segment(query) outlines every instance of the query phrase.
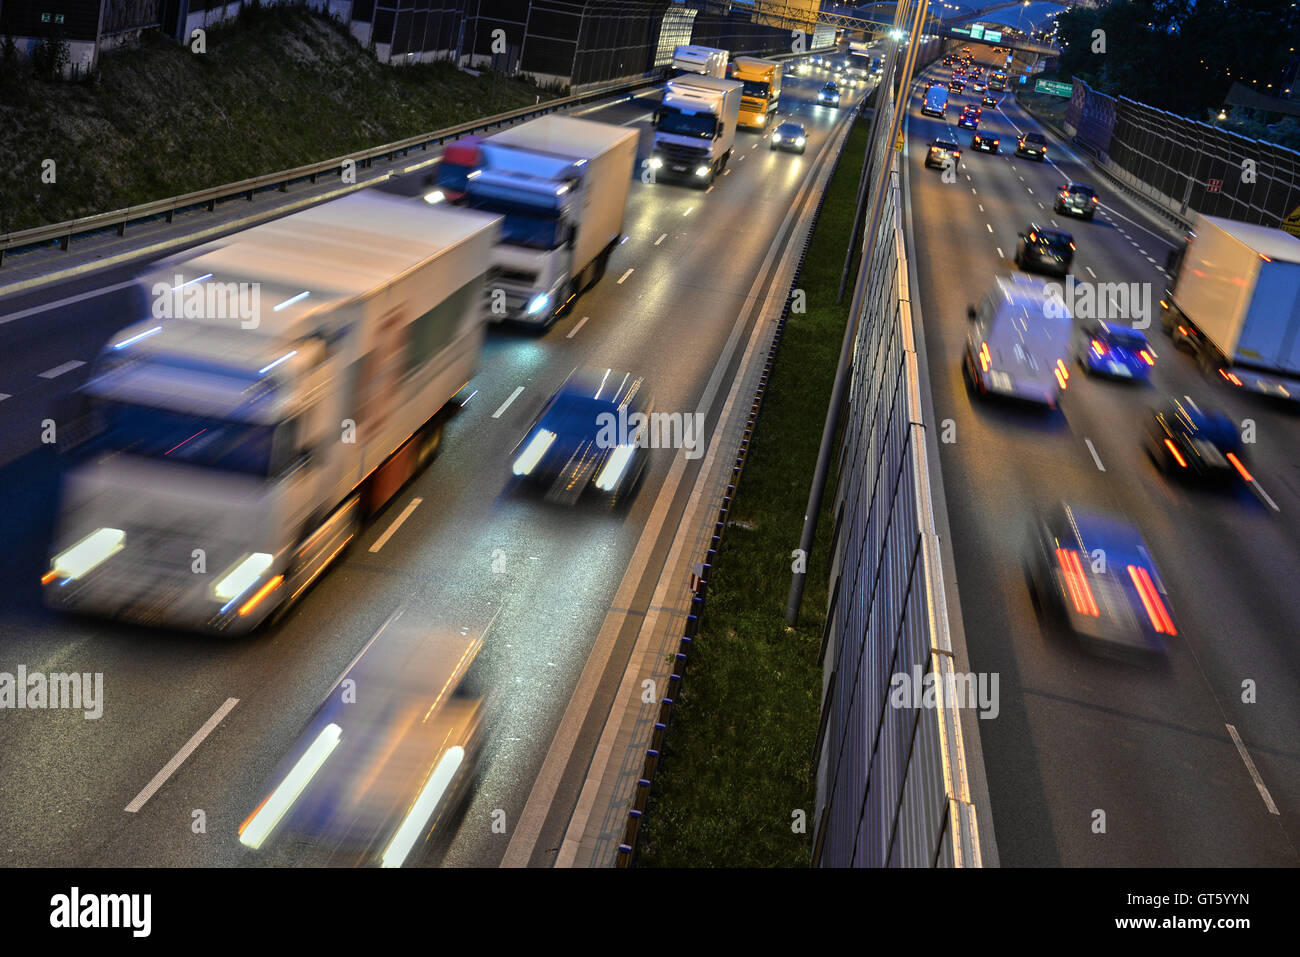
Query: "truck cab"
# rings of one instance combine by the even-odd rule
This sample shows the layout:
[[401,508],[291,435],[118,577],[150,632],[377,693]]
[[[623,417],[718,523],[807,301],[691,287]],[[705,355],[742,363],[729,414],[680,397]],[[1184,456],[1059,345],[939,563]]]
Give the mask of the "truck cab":
[[731,78],[744,84],[738,119],[739,126],[762,131],[769,126],[772,115],[776,113],[779,103],[782,73],[781,65],[774,61],[742,56],[734,58]]
[[655,130],[650,164],[658,176],[683,179],[701,186],[708,186],[725,167],[733,151],[741,97],[741,84],[735,81],[701,76],[684,76],[668,81],[662,102],[654,117]]

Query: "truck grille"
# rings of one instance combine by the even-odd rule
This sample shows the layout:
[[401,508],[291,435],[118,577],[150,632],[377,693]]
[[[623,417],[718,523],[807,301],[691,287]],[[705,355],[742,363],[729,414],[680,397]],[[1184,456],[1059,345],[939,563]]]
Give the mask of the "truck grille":
[[[497,320],[523,312],[537,285],[537,274],[533,271],[494,267],[488,271],[484,285],[485,309],[488,318]],[[494,312],[494,306],[500,299],[497,290],[504,295],[505,315],[500,314],[499,307]]]
[[708,151],[703,148],[681,144],[662,142],[657,145],[656,149],[669,167],[678,166],[693,170],[696,166],[708,163]]

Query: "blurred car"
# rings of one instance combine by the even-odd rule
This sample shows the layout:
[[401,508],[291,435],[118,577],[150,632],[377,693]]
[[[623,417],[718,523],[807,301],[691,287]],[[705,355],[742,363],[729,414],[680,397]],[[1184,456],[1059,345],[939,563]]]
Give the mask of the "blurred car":
[[1076,354],[1077,361],[1086,373],[1145,382],[1154,364],[1154,355],[1144,332],[1133,327],[1097,321],[1084,324],[1080,332],[1080,346]]
[[955,78],[949,82],[948,89],[950,93],[962,93],[964,90],[964,83],[960,80]]
[[1021,274],[997,277],[977,307],[972,304],[966,313],[971,321],[961,369],[971,396],[982,399],[993,397],[1055,409],[1068,385],[1069,373],[1065,360],[1069,352],[1073,321],[1068,306],[1050,296],[1046,283]]
[[986,133],[976,133],[971,140],[971,147],[976,150],[995,154],[999,152],[1000,142],[999,137]]
[[963,128],[978,129],[980,118],[980,110],[976,107],[968,106],[963,108],[958,119],[958,126]]
[[929,146],[925,162],[926,167],[944,168],[950,160],[955,164],[959,160],[961,153],[959,146],[955,141],[937,137]]
[[572,505],[590,488],[614,501],[625,501],[636,488],[647,464],[646,431],[652,404],[641,377],[606,369],[575,371],[550,398],[511,455],[512,474],[518,478],[546,488],[546,500]]
[[1066,184],[1058,191],[1053,209],[1057,212],[1092,220],[1099,204],[1099,199],[1093,187],[1078,183],[1071,182]]
[[1016,152],[1016,156],[1035,158],[1041,161],[1045,160],[1047,149],[1046,141],[1043,134],[1035,132],[1028,132],[1019,136]]
[[1155,409],[1148,420],[1145,435],[1145,447],[1160,471],[1183,479],[1211,484],[1225,484],[1239,477],[1248,483],[1254,480],[1242,460],[1242,440],[1236,424],[1225,414],[1217,410],[1204,408],[1186,396]]
[[972,84],[972,91],[975,93],[985,93],[987,89],[986,85],[982,80],[976,79]]
[[1019,240],[1015,257],[1015,264],[1025,271],[1043,271],[1055,273],[1063,277],[1069,273],[1074,255],[1075,247],[1071,234],[1061,230],[1041,227],[1031,222],[1026,231],[1019,234]]
[[1028,571],[1030,590],[1041,615],[1062,625],[1097,650],[1124,655],[1152,656],[1165,653],[1168,639],[1178,634],[1164,585],[1153,558],[1139,532],[1124,519],[1063,502],[1036,524]]
[[981,104],[982,106],[991,107],[997,107],[998,101],[993,97],[987,93],[982,97]]
[[806,148],[807,136],[806,130],[802,125],[793,122],[785,122],[776,127],[771,136],[770,149],[779,149],[803,154]]
[[838,107],[840,103],[840,95],[838,87],[833,81],[828,81],[818,94],[818,100],[819,104],[835,107]]
[[427,835],[455,810],[471,790],[494,704],[478,693],[468,673],[483,644],[483,634],[456,627],[432,625],[400,610],[382,627],[333,686],[273,773],[266,796],[238,829],[239,843],[274,865],[357,866],[399,867],[420,854]]

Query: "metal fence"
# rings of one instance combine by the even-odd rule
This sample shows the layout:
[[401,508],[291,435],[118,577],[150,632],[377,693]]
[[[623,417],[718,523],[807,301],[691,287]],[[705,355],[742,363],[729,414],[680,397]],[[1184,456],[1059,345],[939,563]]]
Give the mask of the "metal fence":
[[[814,859],[819,866],[981,866],[976,814],[970,796],[960,714],[953,699],[943,693],[953,661],[922,413],[921,388],[909,288],[897,154],[881,136],[872,163],[892,163],[877,241],[863,280],[867,283],[857,332],[836,491],[829,606],[822,651],[824,675],[822,721],[818,739],[818,807]],[[895,707],[889,702],[892,675],[911,675],[914,665],[939,686],[936,708]],[[887,131],[895,102],[884,96],[880,122]]]
[[1131,184],[1186,218],[1193,212],[1277,227],[1300,206],[1300,153],[1145,105],[1124,97],[1110,98],[1076,78],[1071,106],[1066,118],[1065,131],[1090,150],[1108,170],[1131,178]]

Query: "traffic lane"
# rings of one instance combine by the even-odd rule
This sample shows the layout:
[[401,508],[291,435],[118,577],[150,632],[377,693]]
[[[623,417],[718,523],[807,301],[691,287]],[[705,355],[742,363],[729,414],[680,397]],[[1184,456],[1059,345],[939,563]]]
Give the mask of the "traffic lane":
[[[1018,596],[1021,609],[1014,620],[1034,622],[1032,609],[1028,607],[1018,560],[1023,548],[1023,533],[1007,535],[1008,524],[1015,528],[1014,515],[1023,529],[1025,512],[1017,504],[1009,516],[999,510],[999,502],[1023,500],[1041,508],[1062,497],[1059,490],[1066,489],[1076,496],[1086,490],[1104,504],[1110,497],[1110,490],[1096,482],[1100,474],[1094,469],[1089,476],[1085,455],[1068,429],[1051,429],[1034,422],[1032,441],[1025,443],[1021,424],[1005,420],[1008,410],[986,413],[1000,428],[991,435],[976,430],[972,438],[944,450],[975,459],[962,467],[952,468],[953,453],[944,458],[946,488],[969,488],[971,475],[999,475],[1004,484],[1007,462],[1033,463],[1025,474],[1052,476],[1052,468],[1066,461],[1075,463],[1065,476],[1053,477],[1046,495],[1037,480],[1011,490],[996,491],[987,499],[970,503],[950,492],[950,500],[957,499],[950,509],[957,543],[963,612],[975,641],[972,646],[974,662],[983,670],[999,670],[1004,679],[1017,672],[1004,660],[992,669],[986,663],[983,635],[1013,633],[1013,647],[1032,647],[1039,630],[1033,626],[1020,635],[1002,616],[1001,606],[1007,595]],[[972,435],[963,425],[983,426],[977,419],[965,424],[961,414],[964,397],[958,365],[965,342],[964,321],[947,318],[964,315],[961,286],[980,284],[970,298],[979,298],[987,281],[987,271],[977,266],[971,270],[969,260],[943,260],[944,285],[937,286],[937,276],[929,277],[927,288],[941,289],[943,294],[926,298],[927,344],[936,386],[936,414],[943,418],[944,408],[956,406],[957,435]],[[985,735],[994,739],[994,752],[988,761],[997,781],[998,762],[1006,760],[1008,767],[1023,767],[1025,754],[1014,745],[1006,746],[1006,731],[1015,721],[998,720],[995,734]],[[995,795],[994,807],[1004,812],[1008,823],[1033,812],[1035,801],[1021,801],[1023,781],[1018,778],[1007,794]],[[962,218],[938,188],[930,190],[934,203],[929,218],[916,193],[925,193],[924,182],[912,192],[917,221],[938,218],[944,210],[949,221]],[[1042,670],[1028,667],[1025,688],[1048,686],[1055,673],[1051,667]],[[1214,727],[1208,716],[1199,713],[1185,724],[1203,734]],[[1022,736],[1045,718],[1035,710],[1033,716],[1019,715]],[[918,239],[919,255],[923,277],[935,257],[926,255],[925,243]],[[1059,805],[1054,787],[1050,805],[1057,816],[1068,817],[1068,805]],[[1000,583],[978,574],[980,570],[996,568],[1004,564]],[[1160,699],[1160,713],[1177,713],[1177,701]],[[1034,856],[1041,853],[1041,841],[1030,841],[1020,851]],[[1141,775],[1144,766],[1140,764],[1115,778],[1122,780]],[[1084,855],[1093,848],[1085,842],[1075,841],[1071,851]],[[979,554],[961,561],[968,548],[977,548]],[[967,605],[981,605],[980,612],[967,615]],[[1073,395],[1067,394],[1066,418],[1071,413]],[[1019,806],[1007,811],[1005,800],[1018,801]],[[970,275],[953,275],[954,271],[965,268]],[[1028,664],[1032,666],[1035,660],[1030,654]],[[936,319],[936,302],[941,305]],[[1161,852],[1159,844],[1150,850]],[[1043,860],[1031,855],[1028,860]],[[1086,658],[1084,668],[1092,665]]]
[[[1188,608],[1182,630],[1187,640],[1199,643],[1195,654],[1206,663],[1207,678],[1248,745],[1275,755],[1286,756],[1285,735],[1300,720],[1290,696],[1280,695],[1241,707],[1242,669],[1270,675],[1294,675],[1295,667],[1289,636],[1300,617],[1287,569],[1294,567],[1294,544],[1300,537],[1294,518],[1299,503],[1284,476],[1295,472],[1296,416],[1273,404],[1249,402],[1251,397],[1233,393],[1215,379],[1206,381],[1192,361],[1171,349],[1168,340],[1155,334],[1153,318],[1152,345],[1161,354],[1148,388],[1075,378],[1067,407],[1071,428],[1086,438],[1110,472],[1116,470],[1114,459],[1139,470],[1133,482],[1117,480],[1122,506],[1132,515],[1164,514],[1170,509],[1187,509],[1188,517],[1170,516],[1171,525],[1186,539],[1176,545],[1164,544],[1174,533],[1147,534],[1158,555],[1198,556],[1178,563],[1162,560],[1172,595],[1195,595],[1198,603]],[[1255,422],[1258,442],[1249,447],[1251,468],[1266,491],[1262,502],[1242,488],[1235,494],[1198,493],[1157,480],[1140,445],[1147,414],[1163,395],[1188,395],[1223,406],[1238,423]],[[1112,243],[1103,238],[1115,228],[1100,217],[1092,223],[1062,218],[1061,226],[1073,229],[1079,249],[1074,272],[1078,280],[1146,284],[1153,309],[1157,309],[1163,271],[1153,265],[1151,256],[1134,242]],[[1264,780],[1273,780],[1272,798],[1283,807],[1284,826],[1290,826],[1284,806],[1294,793],[1295,763],[1286,757]],[[1254,569],[1244,574],[1205,576],[1202,553],[1207,542],[1215,542],[1216,560],[1233,570]],[[1136,478],[1162,483],[1154,498],[1137,495]],[[1010,168],[1024,167],[1032,175],[1037,164],[1021,160]],[[1081,388],[1093,391],[1088,403],[1079,403]],[[1016,175],[1012,192],[1029,190]],[[1270,500],[1275,500],[1282,513],[1271,514]],[[1218,639],[1235,635],[1230,643]]]
[[[489,355],[485,357],[485,366],[490,366],[494,359],[500,360],[508,357],[510,361],[526,366],[531,361],[536,361],[538,350],[526,347],[522,349],[514,348],[499,348],[491,350]],[[313,605],[310,597],[290,619],[285,628],[275,634],[280,642],[286,642],[292,647],[299,647],[300,644],[295,637],[285,637],[292,636],[295,629],[294,619],[301,615]],[[374,613],[371,617],[373,621],[381,613],[386,613],[390,606],[385,602],[375,602],[373,598],[373,588],[368,594],[368,601],[364,603],[367,608],[374,606]],[[127,848],[115,847],[105,849],[104,861],[122,860]],[[320,686],[322,682],[327,686],[340,669],[336,668],[328,669],[318,672],[316,685]],[[504,472],[505,464],[503,450],[499,447],[491,456],[493,469],[499,469]],[[163,800],[168,792],[164,790],[153,800],[162,802],[153,806],[158,809],[152,812],[156,814],[165,813],[168,804]],[[403,528],[402,533],[395,537],[388,547],[394,547],[401,540],[401,536],[408,532],[413,532],[419,527],[416,523],[408,522],[409,528]],[[266,662],[258,662],[257,673],[274,673],[278,670],[274,665]],[[447,454],[458,446],[455,434],[449,436],[448,446],[444,451],[444,457],[440,462],[446,462]],[[475,552],[471,544],[467,544],[451,549],[452,554],[470,554]],[[238,769],[220,769],[216,776],[223,781],[233,779],[233,773]],[[356,563],[351,559],[333,573],[323,582],[332,581],[336,574],[346,574],[344,569]],[[154,679],[163,682],[167,682],[167,675],[160,673],[160,669],[154,668]],[[568,372],[568,365],[555,369],[556,381]],[[752,211],[745,203],[741,203],[737,206],[743,211],[746,217],[752,217]],[[152,860],[151,854],[154,849],[146,845],[143,860]],[[452,509],[454,514],[463,516],[467,514],[467,509],[461,508]],[[352,634],[364,635],[370,633],[365,630],[349,629]],[[248,787],[255,789],[258,785],[256,781],[251,781],[258,776],[254,774]],[[493,376],[490,370],[486,370],[488,378],[502,379],[506,376]],[[178,795],[182,794],[181,787],[178,783],[172,793]],[[447,497],[445,488],[439,490],[439,494],[444,501]],[[346,648],[348,652],[355,650],[355,639]],[[310,700],[313,704],[318,695],[308,695],[304,700]],[[188,774],[194,773],[194,767],[182,769]],[[663,209],[665,205],[661,202],[656,202],[656,208]],[[471,447],[461,442],[460,447],[467,451]],[[160,755],[155,754],[155,758],[167,759],[165,753]],[[374,535],[378,524],[370,529],[369,534]],[[477,551],[481,554],[487,554],[488,550],[484,548]],[[487,406],[480,406],[481,411],[486,415]],[[566,607],[562,600],[557,603],[557,607]],[[608,281],[599,288],[609,288]],[[127,639],[134,631],[127,629]],[[170,743],[155,750],[165,750]],[[461,469],[468,474],[474,469]],[[487,661],[491,662],[491,655],[489,650]],[[139,852],[139,848],[132,844],[132,848]],[[754,224],[751,219],[748,225],[752,228]],[[569,515],[566,514],[564,521],[569,521]],[[424,512],[423,515],[432,515],[432,512]],[[132,843],[124,837],[124,841],[128,844]],[[271,746],[270,750],[274,751],[278,749]],[[524,406],[520,404],[519,409],[524,410]],[[418,509],[415,515],[422,515]],[[509,440],[513,443],[513,435]],[[489,396],[482,396],[483,400]],[[365,538],[361,543],[365,545]],[[457,422],[457,427],[462,424]],[[121,673],[120,667],[117,673]],[[161,760],[155,762],[160,764]],[[620,254],[624,251],[620,249]],[[714,266],[714,271],[718,267]],[[508,535],[505,540],[509,540]],[[422,567],[417,563],[417,567]],[[468,421],[468,417],[464,421]]]

